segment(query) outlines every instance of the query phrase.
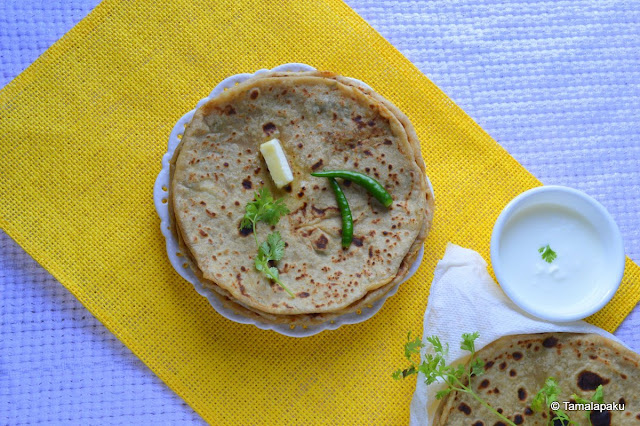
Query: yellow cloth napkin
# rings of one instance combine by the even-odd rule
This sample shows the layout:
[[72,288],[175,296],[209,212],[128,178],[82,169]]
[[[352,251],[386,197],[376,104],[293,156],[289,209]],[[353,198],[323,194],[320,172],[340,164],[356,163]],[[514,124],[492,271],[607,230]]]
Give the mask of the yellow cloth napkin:
[[[415,67],[342,2],[335,0],[276,1],[222,0],[206,2],[187,0],[146,2],[107,0],[0,93],[0,225],[176,392],[210,423],[219,425],[256,424],[407,424],[412,384],[393,382],[389,374],[402,363],[402,345],[408,329],[419,333],[434,268],[448,241],[476,250],[488,260],[489,238],[494,220],[511,197],[540,183],[518,164]],[[437,209],[423,264],[416,275],[369,321],[303,339],[293,339],[221,318],[169,265],[152,200],[152,189],[173,123],[225,76],[289,62],[301,62],[363,80],[398,106],[411,118],[423,143],[423,153],[436,195]],[[640,298],[640,269],[629,260],[622,286],[612,302],[589,321],[612,332]]]

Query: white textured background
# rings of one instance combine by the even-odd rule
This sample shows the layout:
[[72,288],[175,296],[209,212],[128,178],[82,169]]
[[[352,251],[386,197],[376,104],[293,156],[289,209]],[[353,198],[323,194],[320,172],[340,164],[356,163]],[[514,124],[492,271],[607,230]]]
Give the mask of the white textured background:
[[[629,257],[640,262],[640,2],[603,0],[496,1],[468,0],[399,1],[349,0],[346,2],[427,75],[519,161],[546,184],[561,184],[581,189],[601,201],[618,221]],[[168,388],[65,289],[0,230],[0,424],[153,424],[204,423],[199,416]],[[0,87],[4,86],[88,13],[99,1],[95,0],[0,0]],[[637,307],[616,334],[635,350],[640,350],[640,311]]]

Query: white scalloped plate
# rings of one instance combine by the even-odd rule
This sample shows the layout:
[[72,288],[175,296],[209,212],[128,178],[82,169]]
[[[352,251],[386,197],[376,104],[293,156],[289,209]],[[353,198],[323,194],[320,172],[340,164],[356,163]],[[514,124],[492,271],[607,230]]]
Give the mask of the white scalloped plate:
[[[363,308],[360,314],[356,313],[345,314],[325,323],[303,327],[297,326],[293,328],[286,324],[269,324],[240,315],[231,310],[224,307],[213,291],[204,286],[184,261],[177,241],[170,230],[168,205],[167,201],[169,182],[169,163],[187,125],[191,120],[196,110],[206,102],[228,89],[256,75],[271,71],[295,72],[300,71],[315,71],[313,67],[298,63],[290,63],[276,67],[271,70],[263,69],[259,70],[253,74],[244,73],[228,77],[217,85],[208,96],[197,103],[196,108],[187,113],[178,120],[170,133],[167,151],[162,158],[162,168],[154,184],[154,202],[156,210],[161,220],[161,231],[165,238],[168,256],[172,265],[179,275],[191,283],[199,294],[205,297],[218,313],[229,320],[244,324],[252,324],[261,329],[274,331],[287,336],[296,337],[305,337],[317,334],[325,330],[334,330],[343,325],[363,322],[370,318],[380,310],[386,299],[396,293],[400,283],[395,286],[384,296],[379,300],[373,303],[371,308]],[[417,270],[422,260],[424,248],[421,248],[418,257],[411,267],[406,277],[402,282],[408,280]],[[359,80],[351,79],[367,87],[370,87]]]

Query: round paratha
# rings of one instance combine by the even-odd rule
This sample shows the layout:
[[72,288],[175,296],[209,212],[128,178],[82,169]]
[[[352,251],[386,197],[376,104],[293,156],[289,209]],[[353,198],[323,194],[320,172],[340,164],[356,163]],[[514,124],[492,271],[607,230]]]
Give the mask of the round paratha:
[[[557,399],[562,402],[560,408],[569,413],[571,420],[581,425],[589,425],[586,411],[567,411],[563,403],[573,401],[573,393],[589,401],[599,384],[603,386],[604,402],[624,404],[624,411],[615,410],[598,412],[594,411],[589,415],[593,426],[608,425],[640,425],[640,356],[611,340],[596,334],[558,333],[536,334],[507,336],[493,342],[475,354],[485,362],[485,374],[472,377],[471,387],[492,406],[516,424],[537,425],[547,425],[552,417],[550,411],[534,412],[530,406],[535,395],[544,385],[548,377],[555,378],[561,391]],[[500,419],[468,394],[452,392],[440,402],[433,425],[501,425]]]
[[[248,80],[206,103],[194,115],[172,160],[169,202],[173,226],[189,262],[199,278],[229,304],[264,317],[268,322],[287,322],[301,315],[321,321],[362,304],[368,304],[385,294],[405,274],[428,233],[433,211],[433,196],[425,181],[424,167],[415,133],[405,116],[378,95],[336,75],[316,72],[262,75]],[[279,263],[280,277],[297,295],[293,299],[255,270],[253,264],[257,251],[253,237],[238,229],[246,203],[253,199],[255,191],[266,186],[275,196],[284,200],[291,212],[275,226],[287,244],[284,258]],[[354,216],[355,241],[347,251],[340,247],[341,218],[327,180],[310,176],[311,171],[331,168],[361,171],[374,177],[387,187],[394,198],[394,204],[388,209],[380,205],[362,188],[342,182]],[[277,136],[286,152],[295,177],[291,185],[281,190],[274,187],[259,149],[259,144]],[[266,224],[258,224],[258,235],[263,238],[272,230]]]

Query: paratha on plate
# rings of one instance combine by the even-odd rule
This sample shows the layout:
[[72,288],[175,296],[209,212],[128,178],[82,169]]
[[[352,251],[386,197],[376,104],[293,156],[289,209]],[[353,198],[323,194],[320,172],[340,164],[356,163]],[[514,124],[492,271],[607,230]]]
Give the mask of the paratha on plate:
[[[533,412],[531,408],[532,399],[543,386],[548,377],[555,378],[562,392],[558,397],[558,401],[572,401],[571,395],[575,394],[587,400],[593,396],[598,385],[603,384],[604,403],[617,403],[626,405],[624,411],[591,412],[591,421],[594,426],[607,425],[640,425],[640,356],[611,340],[596,334],[558,333],[545,333],[508,336],[499,339],[477,352],[477,356],[485,361],[485,371],[483,375],[473,377],[471,387],[491,405],[516,424],[535,425],[548,425],[550,418],[549,411]],[[433,425],[500,425],[499,419],[485,407],[467,394],[453,392],[440,402]],[[585,425],[589,424],[585,411],[568,412],[572,421]]]
[[[201,281],[239,308],[267,317],[269,322],[287,322],[302,315],[321,320],[371,302],[382,296],[406,274],[428,232],[433,212],[433,197],[427,185],[417,137],[406,117],[388,102],[372,92],[333,74],[312,72],[263,75],[249,79],[203,105],[194,115],[172,160],[169,203],[173,226],[189,262]],[[278,265],[281,279],[298,295],[292,298],[257,272],[253,265],[257,250],[252,236],[238,230],[245,206],[261,187],[268,187],[277,198],[283,198],[291,212],[275,226],[287,244],[285,255]],[[383,207],[362,188],[342,181],[354,217],[355,233],[354,243],[347,251],[340,247],[341,221],[334,197],[325,179],[309,176],[313,170],[348,169],[370,174],[384,185],[395,199],[390,209]],[[282,190],[274,187],[258,146],[274,136],[280,140],[294,174],[294,183]],[[258,233],[262,239],[271,231],[267,225],[259,224]]]

